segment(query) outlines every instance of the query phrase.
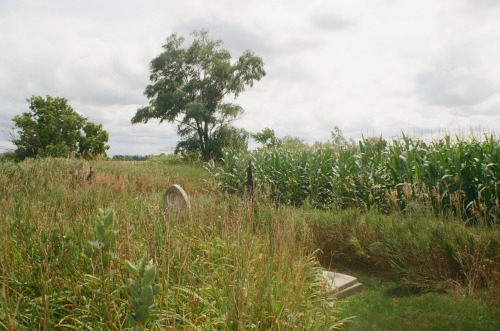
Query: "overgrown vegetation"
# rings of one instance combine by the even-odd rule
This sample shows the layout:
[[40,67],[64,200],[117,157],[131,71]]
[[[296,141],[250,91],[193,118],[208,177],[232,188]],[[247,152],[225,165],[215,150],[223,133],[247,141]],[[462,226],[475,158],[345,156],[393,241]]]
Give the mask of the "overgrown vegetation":
[[276,203],[298,206],[306,204],[325,209],[341,210],[355,208],[365,211],[375,209],[385,214],[396,212],[406,213],[415,210],[429,211],[440,216],[454,215],[468,222],[485,222],[489,224],[500,224],[500,140],[492,134],[480,140],[472,136],[468,139],[446,137],[428,142],[420,139],[413,139],[403,135],[401,139],[387,141],[381,138],[369,138],[361,140],[358,145],[325,145],[292,151],[280,148],[261,149],[249,155],[226,153],[222,166],[211,170],[225,192],[242,194],[246,187],[245,171],[249,159],[254,163],[255,187],[264,195]]
[[348,143],[317,146],[291,151],[280,148],[262,148],[249,155],[226,154],[223,164],[209,168],[221,191],[243,195],[247,188],[245,174],[249,159],[253,164],[253,179],[256,194],[260,199],[273,201],[276,206],[285,205],[299,206],[314,235],[316,246],[320,248],[322,264],[333,269],[340,265],[377,271],[409,288],[420,291],[443,291],[458,287],[470,294],[485,288],[492,304],[498,307],[500,275],[500,141],[493,134],[480,139],[453,139],[447,136],[442,139],[429,142],[405,137],[388,142],[380,138],[365,138],[356,145]]
[[[48,158],[17,163],[0,163],[0,329],[12,330],[55,329],[99,330],[142,329],[170,330],[253,329],[261,330],[294,329],[302,330],[335,328],[340,326],[336,311],[330,307],[331,298],[325,297],[321,275],[322,269],[316,260],[308,226],[293,208],[273,208],[262,205],[257,213],[250,212],[248,204],[240,198],[223,196],[215,193],[205,171],[201,168],[151,162],[92,162],[95,177],[91,183],[73,181],[68,173],[78,161]],[[192,209],[188,220],[180,225],[173,215],[163,211],[162,198],[165,188],[174,183],[180,184],[190,195]],[[115,210],[106,212],[98,210],[100,206]]]
[[[211,168],[211,175],[199,166],[187,166],[185,162],[199,162],[176,156],[149,157],[145,162],[92,161],[93,181],[74,181],[70,173],[79,160],[51,158],[0,163],[0,286],[0,329],[13,330],[50,329],[156,329],[160,330],[197,329],[296,329],[300,330],[341,328],[351,309],[365,312],[380,299],[379,290],[368,290],[366,304],[354,298],[351,304],[336,305],[326,296],[321,275],[323,268],[358,270],[374,273],[394,283],[407,293],[454,293],[442,300],[453,302],[457,293],[479,310],[461,318],[452,317],[460,310],[448,302],[449,313],[444,310],[442,317],[453,319],[450,325],[488,330],[495,321],[490,314],[500,311],[500,232],[496,207],[484,213],[486,197],[493,201],[498,185],[497,141],[490,136],[486,140],[419,142],[404,137],[401,141],[388,143],[380,139],[364,139],[358,147],[351,144],[293,148],[294,152],[266,147],[250,156],[254,164],[255,209],[247,202],[245,170],[249,158],[228,154],[223,165]],[[173,183],[180,184],[190,195],[192,209],[187,222],[181,223],[162,207],[164,190]],[[430,305],[442,299],[429,294],[401,303],[389,300],[386,309],[418,310],[419,302]],[[395,185],[382,182],[386,169],[399,169],[401,184]],[[468,195],[459,191],[470,187],[483,189],[476,195],[482,199],[465,204]],[[435,208],[426,188],[440,189],[446,183],[448,190],[442,192]],[[367,321],[350,324],[354,328],[377,327],[378,323],[368,314]],[[435,174],[439,184],[427,184],[431,174]],[[458,204],[450,203],[456,195],[464,199]],[[480,315],[486,317],[474,323],[470,321]],[[399,168],[386,168],[395,161]],[[397,319],[385,327],[400,323]],[[341,313],[338,307],[349,309]]]
[[323,264],[328,267],[344,266],[376,271],[410,289],[421,292],[454,290],[458,288],[465,293],[471,294],[487,288],[492,304],[500,306],[498,299],[498,286],[500,282],[500,229],[497,225],[492,227],[483,225],[467,226],[459,219],[436,217],[429,213],[418,211],[404,215],[394,214],[387,216],[374,211],[363,213],[355,209],[343,211],[305,210],[303,216],[311,226],[316,240],[316,244],[322,251],[321,259]]

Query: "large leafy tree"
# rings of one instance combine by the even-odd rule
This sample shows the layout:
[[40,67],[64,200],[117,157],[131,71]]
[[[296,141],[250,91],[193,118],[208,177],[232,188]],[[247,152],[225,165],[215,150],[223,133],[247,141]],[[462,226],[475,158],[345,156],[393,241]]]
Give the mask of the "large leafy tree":
[[100,124],[94,124],[73,110],[66,99],[60,98],[34,96],[28,99],[30,111],[16,116],[12,120],[17,128],[17,137],[12,141],[17,148],[14,153],[16,159],[21,160],[28,157],[44,156],[61,157],[67,157],[75,155],[87,158],[93,158],[98,155],[106,155],[106,150],[110,148],[107,144],[109,136]]
[[232,61],[230,52],[221,48],[222,40],[211,40],[207,30],[192,32],[194,39],[191,45],[187,48],[183,47],[184,38],[174,34],[169,37],[163,47],[163,52],[152,60],[150,64],[150,78],[151,84],[147,86],[144,93],[150,100],[149,105],[138,109],[132,120],[132,124],[145,123],[152,119],[157,119],[161,122],[166,121],[178,124],[177,131],[181,139],[176,149],[181,150],[188,147],[193,148],[198,148],[205,161],[212,159],[222,143],[229,139],[218,139],[223,136],[237,133],[230,124],[243,112],[242,106],[229,102],[231,97],[235,98],[248,87],[265,76],[263,60],[249,51],[245,51],[236,61]]

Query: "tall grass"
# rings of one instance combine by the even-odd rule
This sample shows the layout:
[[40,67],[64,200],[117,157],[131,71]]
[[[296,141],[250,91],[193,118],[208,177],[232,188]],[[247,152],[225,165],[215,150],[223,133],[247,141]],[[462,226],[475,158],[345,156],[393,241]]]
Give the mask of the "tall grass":
[[500,268],[500,140],[492,135],[479,139],[472,137],[468,139],[446,136],[442,139],[431,141],[410,138],[404,135],[401,139],[395,139],[389,142],[379,138],[365,138],[356,145],[331,146],[290,151],[279,149],[261,149],[249,155],[226,154],[223,164],[210,168],[213,177],[221,190],[242,195],[246,188],[245,170],[249,159],[253,162],[253,179],[256,194],[262,200],[268,199],[277,205],[301,206],[300,210],[310,226],[324,265],[335,268],[340,264],[377,270],[386,276],[396,279],[406,286],[423,290],[439,290],[460,287],[470,294],[481,288],[486,288],[493,303],[498,306],[498,291]]
[[222,166],[211,171],[221,187],[226,192],[243,193],[245,189],[245,169],[250,158],[254,163],[254,182],[258,190],[275,202],[297,206],[306,204],[325,209],[339,209],[356,208],[367,211],[375,208],[383,213],[404,212],[417,208],[428,210],[437,215],[450,215],[457,216],[468,222],[484,221],[491,224],[500,222],[500,140],[492,134],[480,139],[473,136],[467,139],[448,136],[430,142],[405,136],[388,142],[380,138],[364,138],[355,146],[341,146],[313,148],[292,152],[280,149],[262,149],[249,155],[226,154]]
[[[119,330],[146,326],[158,330],[214,330],[253,329],[257,330],[338,328],[340,324],[326,296],[307,225],[294,209],[286,207],[275,209],[261,205],[256,215],[242,199],[215,193],[204,169],[157,162],[96,162],[92,164],[96,174],[92,183],[73,181],[68,171],[77,164],[76,160],[44,159],[0,164],[0,330],[41,330],[64,329],[91,330]],[[167,187],[174,183],[180,184],[190,196],[192,208],[189,219],[182,223],[162,208],[162,196]],[[153,300],[148,293],[131,292],[131,279],[137,283],[141,277],[131,274],[130,265],[139,265],[141,261],[153,261],[158,291]],[[114,224],[99,219],[99,207],[114,209]],[[152,316],[144,315],[140,303],[146,303]],[[114,244],[106,246],[107,239],[112,237]],[[149,279],[144,288],[153,288]],[[96,222],[103,222],[100,229]]]
[[356,209],[341,211],[323,211],[315,209],[305,209],[302,214],[314,232],[316,245],[322,252],[321,257],[323,264],[327,266],[361,267],[367,270],[373,270],[387,277],[397,281],[405,287],[420,291],[460,289],[469,294],[481,289],[487,289],[493,304],[499,307],[498,294],[500,267],[500,228],[483,225],[468,226],[458,219],[443,219],[421,211],[413,212],[404,216],[394,214],[386,216],[374,211],[363,213]]

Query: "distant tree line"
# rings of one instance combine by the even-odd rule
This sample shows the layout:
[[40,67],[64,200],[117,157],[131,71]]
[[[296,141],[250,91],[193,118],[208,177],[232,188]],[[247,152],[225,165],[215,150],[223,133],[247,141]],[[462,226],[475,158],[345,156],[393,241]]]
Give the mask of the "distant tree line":
[[147,160],[149,156],[137,155],[114,155],[112,158],[112,160],[119,161],[145,161]]

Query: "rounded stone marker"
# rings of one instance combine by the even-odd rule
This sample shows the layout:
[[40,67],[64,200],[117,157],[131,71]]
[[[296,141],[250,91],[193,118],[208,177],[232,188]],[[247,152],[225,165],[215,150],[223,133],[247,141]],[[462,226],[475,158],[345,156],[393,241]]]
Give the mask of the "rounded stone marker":
[[187,195],[180,185],[174,184],[167,189],[164,195],[164,205],[166,210],[174,212],[179,218],[184,219],[188,215],[190,208],[190,203],[189,199]]

